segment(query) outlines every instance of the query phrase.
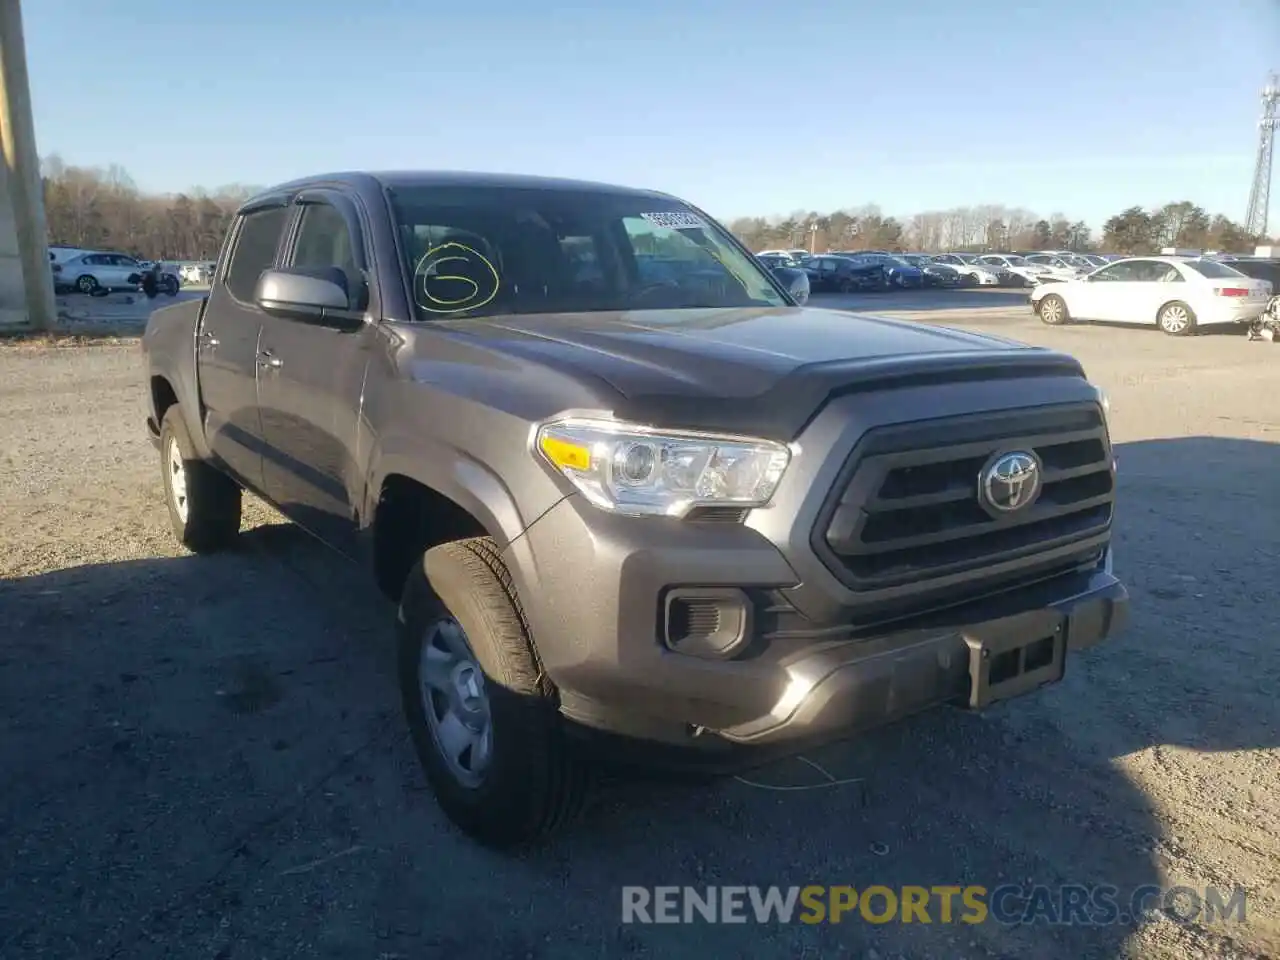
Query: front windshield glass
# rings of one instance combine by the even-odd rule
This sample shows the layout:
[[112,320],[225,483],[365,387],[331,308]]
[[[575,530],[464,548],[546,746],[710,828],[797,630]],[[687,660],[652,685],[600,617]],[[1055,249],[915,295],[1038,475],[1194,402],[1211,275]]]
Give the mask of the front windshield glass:
[[1029,264],[1025,258],[1018,256],[1005,257],[1007,263],[1012,266],[1028,266]]
[[980,262],[977,256],[972,254],[960,254],[954,255],[963,262],[971,264],[976,264]]
[[481,186],[397,188],[389,191],[418,320],[457,319],[513,314],[787,305],[787,301],[754,259],[741,251],[720,228],[675,200],[603,191]]

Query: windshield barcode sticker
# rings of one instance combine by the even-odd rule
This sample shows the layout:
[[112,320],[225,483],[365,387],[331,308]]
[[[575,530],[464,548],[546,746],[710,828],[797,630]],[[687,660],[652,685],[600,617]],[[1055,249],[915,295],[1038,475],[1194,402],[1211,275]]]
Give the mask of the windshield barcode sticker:
[[692,213],[683,211],[663,211],[665,212],[641,213],[640,217],[657,227],[668,229],[678,229],[701,228],[706,226],[705,220]]

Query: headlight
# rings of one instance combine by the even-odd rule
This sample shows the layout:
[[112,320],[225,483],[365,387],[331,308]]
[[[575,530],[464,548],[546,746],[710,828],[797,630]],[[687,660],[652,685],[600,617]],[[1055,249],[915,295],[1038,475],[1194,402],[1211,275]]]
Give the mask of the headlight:
[[787,446],[766,440],[677,431],[659,431],[646,427],[607,420],[569,418],[549,422],[538,427],[535,440],[536,451],[597,507],[623,514],[683,517],[696,506],[762,507],[769,502],[792,456]]

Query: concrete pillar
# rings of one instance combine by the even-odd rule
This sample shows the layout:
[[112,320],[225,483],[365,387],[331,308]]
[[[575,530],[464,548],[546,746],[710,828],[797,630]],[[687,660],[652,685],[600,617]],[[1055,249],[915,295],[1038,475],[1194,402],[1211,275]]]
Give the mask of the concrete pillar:
[[47,248],[47,232],[26,65],[20,0],[0,0],[0,145],[5,163],[0,164],[0,259],[0,327],[15,326],[46,330],[52,328],[56,320],[56,308]]

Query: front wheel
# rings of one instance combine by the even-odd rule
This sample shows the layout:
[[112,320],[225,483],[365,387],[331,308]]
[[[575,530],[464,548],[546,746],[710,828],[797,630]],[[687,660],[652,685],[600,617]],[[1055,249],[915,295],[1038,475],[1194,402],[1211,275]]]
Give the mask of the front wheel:
[[174,297],[178,296],[180,285],[178,279],[170,275],[163,277],[162,286],[162,290],[167,296]]
[[410,572],[402,596],[399,621],[398,670],[404,711],[419,760],[439,805],[451,821],[472,838],[493,848],[508,848],[541,838],[572,821],[583,807],[589,787],[586,764],[565,738],[550,684],[539,667],[510,576],[494,541],[486,537],[444,543],[429,550]]
[[242,491],[234,481],[198,457],[176,403],[168,409],[162,418],[160,442],[164,489],[171,526],[178,541],[195,553],[214,552],[228,547],[238,535],[241,521]]
[[1171,336],[1187,336],[1194,335],[1196,328],[1196,316],[1189,306],[1181,302],[1173,302],[1162,307],[1157,319],[1158,325],[1163,332]]
[[1046,296],[1040,301],[1039,314],[1041,321],[1048,325],[1063,325],[1069,322],[1069,313],[1065,302],[1059,295],[1051,294]]

